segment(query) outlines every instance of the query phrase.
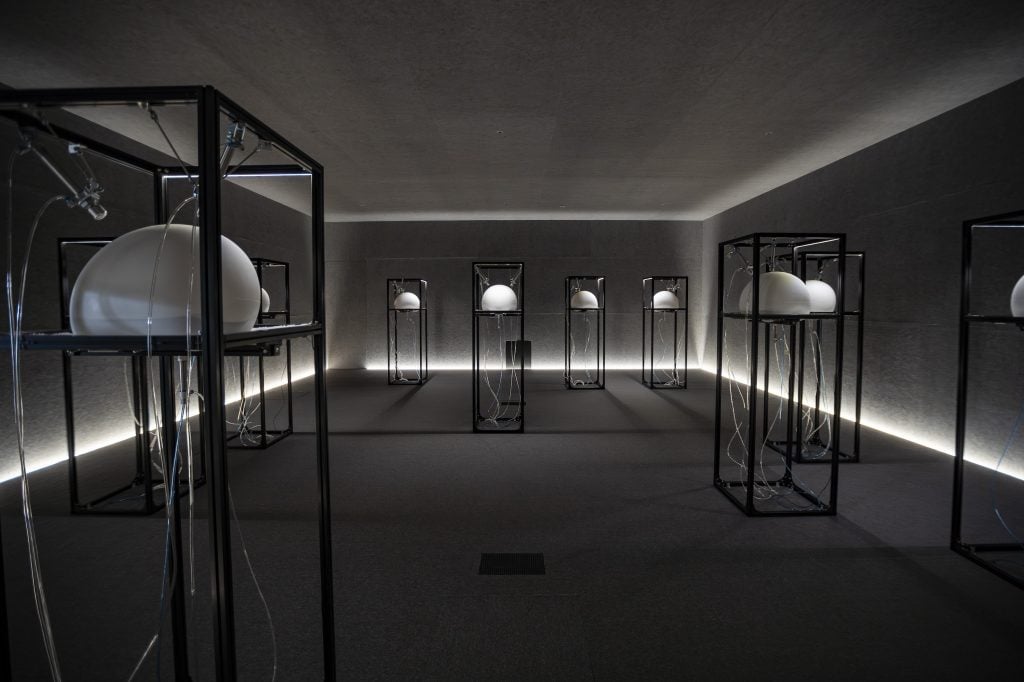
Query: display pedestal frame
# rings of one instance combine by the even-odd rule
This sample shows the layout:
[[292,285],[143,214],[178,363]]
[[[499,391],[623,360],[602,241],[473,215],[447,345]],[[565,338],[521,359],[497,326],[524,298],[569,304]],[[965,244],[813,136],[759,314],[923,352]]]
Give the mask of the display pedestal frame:
[[[224,394],[224,360],[231,350],[282,342],[290,338],[310,338],[313,349],[314,387],[313,422],[318,498],[317,505],[320,618],[323,680],[336,680],[330,485],[326,401],[325,283],[323,181],[323,166],[250,113],[211,86],[174,86],[43,90],[0,90],[0,116],[39,137],[54,136],[65,150],[70,143],[84,145],[89,152],[142,172],[145,182],[152,182],[155,223],[165,223],[164,189],[166,178],[182,174],[195,181],[199,258],[196,278],[202,303],[201,322],[194,336],[86,336],[57,331],[21,331],[17,336],[7,335],[1,343],[7,347],[14,343],[23,352],[59,351],[72,354],[143,355],[161,358],[161,373],[166,376],[173,368],[171,357],[192,354],[199,368],[199,391],[206,399],[198,415],[200,440],[207,464],[208,525],[212,656],[211,674],[219,682],[237,680],[232,527],[229,495]],[[224,334],[221,247],[222,226],[221,201],[224,178],[239,166],[229,167],[221,148],[227,126],[243,126],[286,163],[244,166],[246,174],[267,178],[288,176],[308,178],[310,185],[310,239],[312,254],[312,321],[234,334]],[[134,112],[146,108],[155,122],[162,107],[183,107],[194,122],[196,145],[183,151],[186,157],[198,159],[196,166],[169,160],[165,155],[135,144],[130,151],[92,138],[81,131],[80,121],[64,110],[80,107],[121,107]],[[171,622],[168,646],[173,662],[173,678],[178,682],[190,680],[180,504],[170,497],[168,514],[171,566],[167,606]],[[174,449],[177,430],[174,419],[163,419],[165,447]],[[174,405],[173,381],[163,380],[160,387],[165,413]],[[119,136],[103,135],[104,139],[123,140]]]
[[[246,388],[246,362],[255,356],[257,363],[257,368],[260,423],[257,440],[253,442],[246,442],[240,429],[228,437],[229,449],[265,449],[292,434],[294,429],[294,406],[292,348],[292,339],[285,339],[284,344],[286,382],[284,386],[287,423],[283,429],[270,429],[267,425],[267,411],[265,358],[280,355],[280,347],[257,347],[227,354],[238,356],[239,386],[240,396],[244,397]],[[270,327],[282,323],[291,325],[291,305],[290,264],[284,261],[257,257],[251,259],[259,280],[261,289],[265,289],[268,282],[266,276],[268,271],[282,272],[282,289],[284,306],[275,308],[272,304],[280,298],[270,291],[271,308],[267,311],[260,310],[255,327]]]
[[[525,320],[525,272],[523,262],[475,262],[472,266],[472,424],[474,433],[522,433],[525,429],[525,362],[523,354],[513,352],[517,357],[510,363],[505,360],[506,342],[524,342]],[[516,295],[516,309],[490,310],[485,308],[483,294],[492,285],[508,285]],[[497,378],[493,379],[491,365],[495,357],[502,363]]]
[[[641,382],[650,389],[686,389],[688,380],[688,355],[689,327],[688,304],[689,299],[688,276],[653,276],[642,279],[642,359]],[[657,367],[658,359],[655,352],[659,340],[664,347],[665,320],[671,318],[672,356],[671,370],[667,372]],[[674,308],[654,307],[655,294],[666,290],[672,291],[677,295],[679,306]],[[680,342],[682,346],[682,367],[680,372],[679,364]],[[667,375],[663,380],[658,378],[658,372]],[[662,348],[661,357],[667,352]]]
[[[802,249],[828,250],[837,257],[837,301],[843,300],[846,262],[846,234],[782,233],[756,233],[719,243],[718,252],[716,409],[713,485],[747,516],[799,516],[836,514],[838,497],[838,458],[831,458],[826,483],[809,485],[794,471],[794,411],[794,362],[789,362],[789,371],[779,373],[789,377],[787,394],[779,398],[779,411],[771,423],[757,418],[758,390],[764,390],[766,400],[771,385],[758,386],[759,335],[794,346],[797,330],[802,323],[829,319],[835,326],[833,413],[841,414],[844,315],[840,313],[814,313],[799,315],[761,313],[761,271],[793,258]],[[738,408],[732,394],[738,387],[729,385],[730,408],[735,422],[733,435],[723,439],[723,396],[725,345],[725,320],[742,325],[744,342],[749,358],[745,376],[737,377],[741,397]],[[780,421],[783,410],[786,414],[784,447],[780,449],[782,474],[768,474],[780,465],[764,466],[764,452],[770,448],[771,428]],[[750,302],[746,311],[730,302],[736,287],[735,276],[741,272],[746,272],[740,283],[750,281]],[[727,449],[724,453],[731,467],[739,467],[740,478],[723,477],[723,440]],[[726,281],[726,254],[740,264]],[[834,429],[832,448],[841,451],[840,432]],[[735,441],[739,443],[737,457],[731,453]],[[770,353],[766,353],[765,364],[770,367]],[[744,423],[736,415],[743,415]]]
[[[387,283],[387,339],[387,362],[388,384],[405,386],[425,384],[429,378],[428,313],[428,281],[421,278],[388,278]],[[401,356],[401,341],[400,328],[406,323],[415,325],[416,350],[414,355],[417,359],[416,379],[406,379],[399,364]],[[419,307],[414,309],[394,307],[395,298],[402,292],[414,293],[419,301]]]
[[[1009,325],[1017,326],[1024,335],[1024,317],[974,311],[972,293],[979,285],[975,280],[986,274],[985,263],[975,262],[976,252],[980,252],[975,240],[982,234],[991,235],[1001,230],[1020,234],[1024,229],[1024,210],[966,221],[962,225],[961,305],[960,311],[956,425],[951,534],[950,546],[952,550],[1019,588],[1024,589],[1024,571],[1013,572],[1004,567],[1007,556],[1012,556],[1014,563],[1019,564],[1024,558],[1024,545],[1018,542],[978,542],[967,538],[970,532],[965,526],[965,488],[969,482],[965,457],[968,424],[968,408],[971,395],[968,389],[971,377],[971,335],[1004,329]],[[994,481],[986,497],[993,513],[996,508],[995,485]],[[1007,531],[1006,535],[1012,537],[1006,521],[1000,518],[1000,522]],[[999,476],[998,470],[988,475]],[[1004,298],[999,307],[1005,306]],[[1010,440],[1007,449],[1014,444]]]
[[[605,277],[593,275],[566,276],[564,286],[565,323],[564,350],[564,383],[567,389],[581,390],[604,389],[605,385],[606,351],[606,316],[605,311],[606,289]],[[595,363],[594,374],[574,367],[573,362],[578,353],[575,334],[581,323],[590,326],[587,332],[597,338],[593,342]],[[593,294],[597,300],[597,308],[573,308],[572,303],[573,296],[579,291],[587,291]],[[581,370],[586,378],[576,377]],[[584,354],[588,344],[584,343]]]

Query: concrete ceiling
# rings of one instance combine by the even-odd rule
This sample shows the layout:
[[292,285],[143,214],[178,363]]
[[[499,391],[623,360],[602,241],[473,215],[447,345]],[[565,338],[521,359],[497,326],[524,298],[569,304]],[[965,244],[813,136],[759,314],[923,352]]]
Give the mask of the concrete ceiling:
[[[327,213],[330,220],[503,218],[627,218],[704,219],[1024,76],[1024,3],[1020,0],[580,0],[569,2],[463,0],[362,2],[253,0],[245,3],[177,0],[167,2],[6,0],[0,34],[0,81],[14,87],[214,84],[319,160],[327,169]],[[140,124],[129,135],[161,149],[162,142]]]

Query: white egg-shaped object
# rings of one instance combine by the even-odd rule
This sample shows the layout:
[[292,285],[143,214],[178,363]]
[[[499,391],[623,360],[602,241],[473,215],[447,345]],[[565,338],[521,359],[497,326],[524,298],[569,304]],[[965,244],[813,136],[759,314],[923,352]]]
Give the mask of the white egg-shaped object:
[[[796,276],[782,271],[760,273],[760,315],[807,315],[811,310],[810,293],[806,284]],[[753,281],[750,281],[741,293],[739,304],[739,312],[750,314],[752,310],[752,291]],[[833,299],[833,309],[835,304]]]
[[752,306],[752,288],[753,282],[750,280],[741,292],[739,300],[739,312],[750,315]]
[[488,287],[484,292],[481,298],[481,309],[485,311],[492,311],[499,312],[514,311],[518,309],[518,300],[515,291],[506,285],[496,284]]
[[261,293],[260,312],[265,313],[269,312],[271,303],[269,294],[264,287],[260,289]]
[[653,297],[652,307],[655,309],[675,309],[679,308],[679,301],[678,297],[674,292],[667,290],[663,290],[655,293]]
[[759,307],[761,315],[807,315],[811,309],[810,294],[806,285],[801,279],[790,273],[779,271],[773,271],[760,274],[760,300]]
[[1024,317],[1024,275],[1017,282],[1014,287],[1011,294],[1011,301],[1010,305],[1011,309],[1011,314],[1015,317]]
[[815,313],[831,313],[835,312],[837,299],[834,289],[826,282],[819,280],[810,280],[805,283],[810,297],[810,312]]
[[[70,300],[70,321],[73,334],[89,335],[183,335],[190,326],[191,333],[199,333],[201,325],[201,288],[198,232],[193,236],[193,226],[172,224],[147,226],[122,235],[98,251],[86,264],[75,283]],[[256,271],[246,253],[228,237],[221,237],[223,329],[226,334],[251,331],[261,307],[261,287]],[[193,274],[191,300],[189,296],[189,274]],[[152,328],[147,323],[151,310]],[[186,311],[190,322],[187,326]]]
[[574,309],[596,309],[600,306],[595,294],[586,290],[581,290],[574,293],[570,301],[570,307]]
[[419,297],[415,294],[411,292],[402,292],[394,299],[393,306],[395,309],[402,310],[412,310],[419,309],[421,305]]

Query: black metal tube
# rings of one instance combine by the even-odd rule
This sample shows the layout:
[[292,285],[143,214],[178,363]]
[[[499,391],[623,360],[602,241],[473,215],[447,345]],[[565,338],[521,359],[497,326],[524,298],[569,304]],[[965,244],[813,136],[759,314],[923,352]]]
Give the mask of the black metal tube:
[[[189,682],[189,673],[187,643],[187,619],[185,609],[185,577],[180,517],[178,482],[178,467],[182,463],[173,456],[178,452],[178,430],[175,397],[175,382],[173,368],[174,356],[162,356],[159,360],[162,438],[165,456],[164,485],[165,503],[168,507],[172,546],[172,562],[170,603],[171,607],[172,643],[174,666],[174,679],[178,682]],[[187,423],[183,428],[189,428]]]
[[[331,485],[328,435],[326,357],[326,335],[322,332],[313,336],[313,347],[315,371],[317,467],[319,495],[319,542],[321,609],[324,679],[329,682],[336,679],[336,662],[334,604],[334,591],[331,501]],[[312,170],[312,230],[314,257],[314,314],[317,321],[323,325],[326,317],[325,288],[324,186],[322,169],[317,165]]]
[[973,225],[969,222],[964,222],[962,229],[962,255],[958,366],[954,471],[951,533],[950,538],[951,546],[955,549],[962,545],[963,478],[964,468],[967,400],[968,387],[967,383],[968,373],[970,329],[967,319],[970,312],[970,303],[972,268],[972,247]]
[[228,480],[226,447],[223,370],[224,347],[221,290],[221,219],[219,149],[219,120],[218,93],[207,85],[200,93],[198,105],[198,144],[201,170],[199,176],[200,274],[202,309],[201,335],[203,348],[200,363],[203,371],[201,384],[205,407],[201,433],[204,449],[210,459],[208,471],[211,599],[215,662],[215,678],[220,682],[233,682],[237,679]]
[[721,483],[721,442],[723,362],[724,297],[723,286],[725,245],[719,245],[718,252],[718,273],[716,293],[717,323],[717,331],[716,346],[717,354],[716,363],[717,367],[715,380],[716,388],[716,394],[714,433],[714,460],[713,481],[716,486]]

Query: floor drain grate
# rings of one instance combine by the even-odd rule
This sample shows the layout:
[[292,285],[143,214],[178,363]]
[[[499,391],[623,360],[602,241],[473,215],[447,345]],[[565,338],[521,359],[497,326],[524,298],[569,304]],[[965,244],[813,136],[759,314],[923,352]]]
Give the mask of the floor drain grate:
[[545,575],[544,555],[540,553],[482,553],[479,569],[479,575]]

